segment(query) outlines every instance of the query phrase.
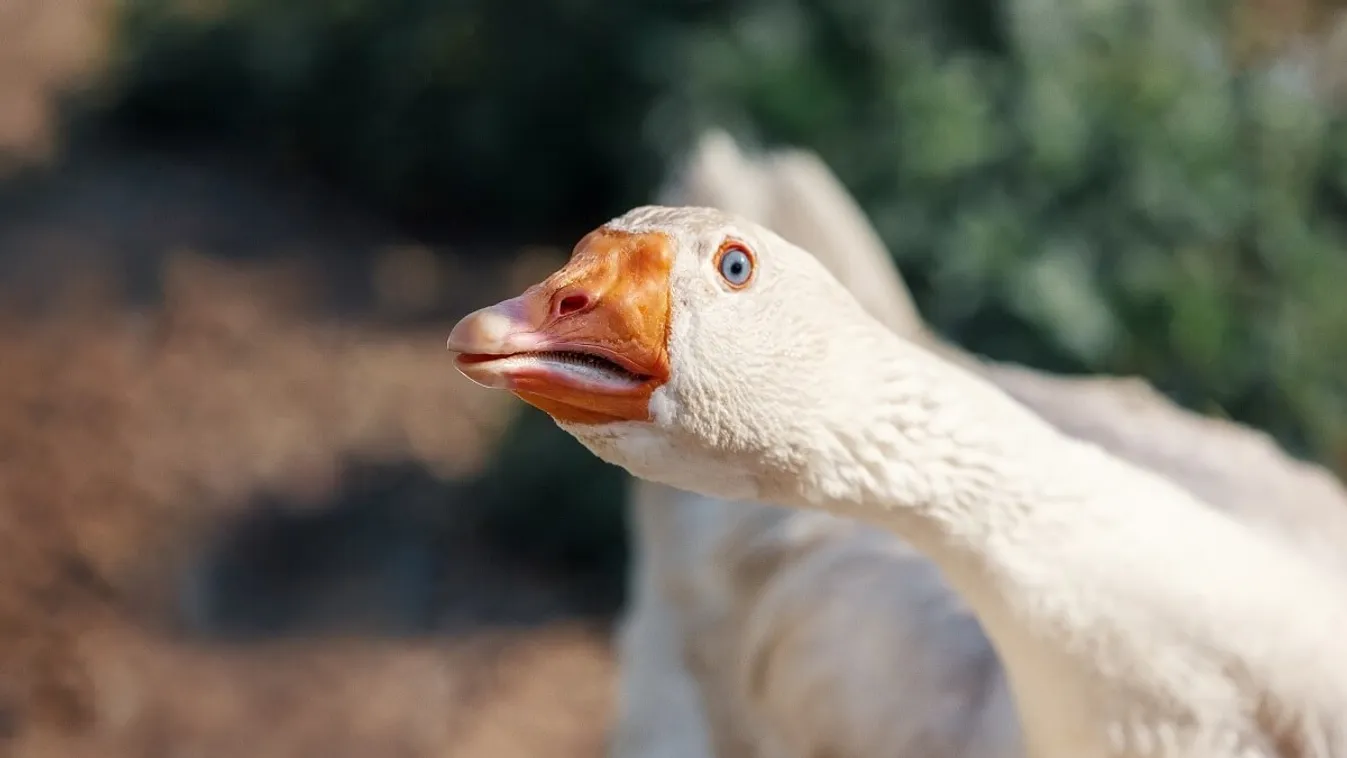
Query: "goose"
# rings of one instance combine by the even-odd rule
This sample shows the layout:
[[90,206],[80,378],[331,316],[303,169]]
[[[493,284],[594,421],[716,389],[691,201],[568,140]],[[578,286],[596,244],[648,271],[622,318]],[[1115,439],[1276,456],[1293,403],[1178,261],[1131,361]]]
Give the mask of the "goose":
[[[815,512],[722,501],[634,479],[630,499],[633,552],[629,603],[618,625],[619,697],[608,749],[610,758],[793,756],[928,758],[1020,758],[1018,726],[1002,669],[981,629],[929,562],[891,534]],[[713,130],[704,135],[661,195],[672,204],[708,205],[745,215],[814,253],[863,306],[891,329],[984,376],[1066,433],[1163,475],[1207,501],[1338,570],[1347,570],[1347,492],[1326,469],[1291,458],[1263,432],[1185,411],[1136,378],[1054,376],[964,354],[925,329],[885,246],[845,187],[816,154],[796,147],[749,155],[726,132]]]
[[[926,758],[1020,758],[1019,730],[1002,669],[981,629],[927,560],[890,534],[815,512],[722,501],[634,479],[629,500],[633,547],[628,604],[618,625],[619,696],[608,748],[610,758],[680,758],[798,756]],[[1137,378],[1055,376],[964,354],[925,329],[887,249],[840,181],[816,154],[796,147],[749,155],[724,131],[711,129],[679,167],[661,196],[671,204],[709,205],[749,217],[813,253],[876,319],[982,375],[1071,436],[1097,443],[1114,454],[1164,475],[1208,502],[1342,571],[1347,568],[1347,493],[1329,471],[1288,457],[1266,434],[1226,421],[1199,416],[1175,405]]]
[[1038,758],[1169,755],[1335,756],[1347,748],[1341,714],[1347,711],[1347,665],[1330,653],[1347,625],[1347,588],[1336,574],[1212,508],[1164,478],[1063,434],[987,381],[882,326],[808,253],[747,219],[708,208],[641,206],[581,238],[566,266],[522,295],[464,316],[447,339],[459,371],[480,385],[509,391],[548,414],[594,454],[640,478],[721,499],[769,503],[849,517],[893,533],[931,560],[978,619],[1006,669],[1028,755]]

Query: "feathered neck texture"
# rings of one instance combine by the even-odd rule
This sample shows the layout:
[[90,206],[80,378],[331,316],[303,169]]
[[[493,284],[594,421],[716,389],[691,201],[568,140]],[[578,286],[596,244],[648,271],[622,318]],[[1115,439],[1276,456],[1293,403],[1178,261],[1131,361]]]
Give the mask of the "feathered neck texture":
[[889,334],[868,318],[857,318],[843,338],[814,346],[822,353],[778,418],[760,419],[744,436],[775,435],[777,446],[759,459],[758,498],[857,518],[900,535],[932,559],[978,616],[1007,665],[1033,754],[1060,755],[1079,749],[1101,750],[1103,756],[1146,752],[1128,741],[1169,740],[1175,749],[1256,750],[1268,740],[1327,740],[1340,747],[1347,704],[1347,666],[1335,652],[1347,627],[1347,584],[1204,504],[1165,480],[1063,435],[981,379]]

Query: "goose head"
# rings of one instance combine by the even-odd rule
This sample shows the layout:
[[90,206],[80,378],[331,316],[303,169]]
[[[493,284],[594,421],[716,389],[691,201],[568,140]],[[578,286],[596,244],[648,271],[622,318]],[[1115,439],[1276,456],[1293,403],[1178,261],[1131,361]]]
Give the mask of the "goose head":
[[820,427],[839,421],[839,411],[863,399],[864,372],[856,372],[855,359],[880,328],[817,260],[767,229],[717,209],[646,206],[631,211],[582,237],[565,266],[521,295],[467,315],[454,327],[447,343],[459,371],[480,385],[509,391],[548,414],[598,456],[646,479],[728,500],[769,498],[773,483],[786,476],[804,450],[816,450],[829,435]]

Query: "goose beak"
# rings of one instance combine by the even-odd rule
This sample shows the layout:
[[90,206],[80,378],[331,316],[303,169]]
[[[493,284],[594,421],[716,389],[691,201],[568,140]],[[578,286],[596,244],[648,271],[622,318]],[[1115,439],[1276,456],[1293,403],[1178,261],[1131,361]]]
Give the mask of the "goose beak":
[[516,297],[467,315],[453,328],[446,343],[460,372],[482,386],[507,390],[564,423],[587,424],[649,420],[649,396],[669,378],[667,335],[669,315],[669,276],[674,248],[668,237],[659,233],[629,233],[600,228],[579,241],[568,263],[543,282]]

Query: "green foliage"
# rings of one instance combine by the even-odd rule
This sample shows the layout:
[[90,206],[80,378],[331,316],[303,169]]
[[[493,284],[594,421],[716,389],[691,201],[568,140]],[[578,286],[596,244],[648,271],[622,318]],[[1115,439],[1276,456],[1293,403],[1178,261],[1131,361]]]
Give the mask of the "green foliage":
[[[923,311],[937,328],[976,351],[1060,370],[1143,374],[1198,411],[1225,413],[1270,430],[1295,450],[1331,462],[1341,461],[1347,436],[1347,296],[1342,213],[1347,201],[1347,124],[1315,92],[1307,73],[1283,62],[1243,68],[1230,60],[1223,4],[1196,0],[948,0],[762,0],[602,3],[592,0],[234,0],[211,12],[186,12],[182,0],[127,0],[111,116],[153,135],[193,133],[231,139],[339,180],[400,213],[510,229],[581,229],[647,197],[653,181],[702,126],[724,124],[745,138],[807,146],[820,152],[861,200],[897,257]],[[616,477],[559,435],[519,434],[502,460],[528,452],[536,463],[502,469],[544,532],[579,523],[612,537]],[[522,492],[567,503],[542,509]],[[568,510],[603,505],[579,521]]]
[[619,210],[637,199],[661,169],[658,155],[642,140],[642,126],[667,38],[714,5],[676,0],[631,3],[513,0],[230,0],[210,4],[176,0],[124,0],[111,84],[111,117],[136,133],[230,140],[277,161],[322,174],[405,218],[443,220],[459,228],[511,227],[512,233],[589,223],[596,209]]

